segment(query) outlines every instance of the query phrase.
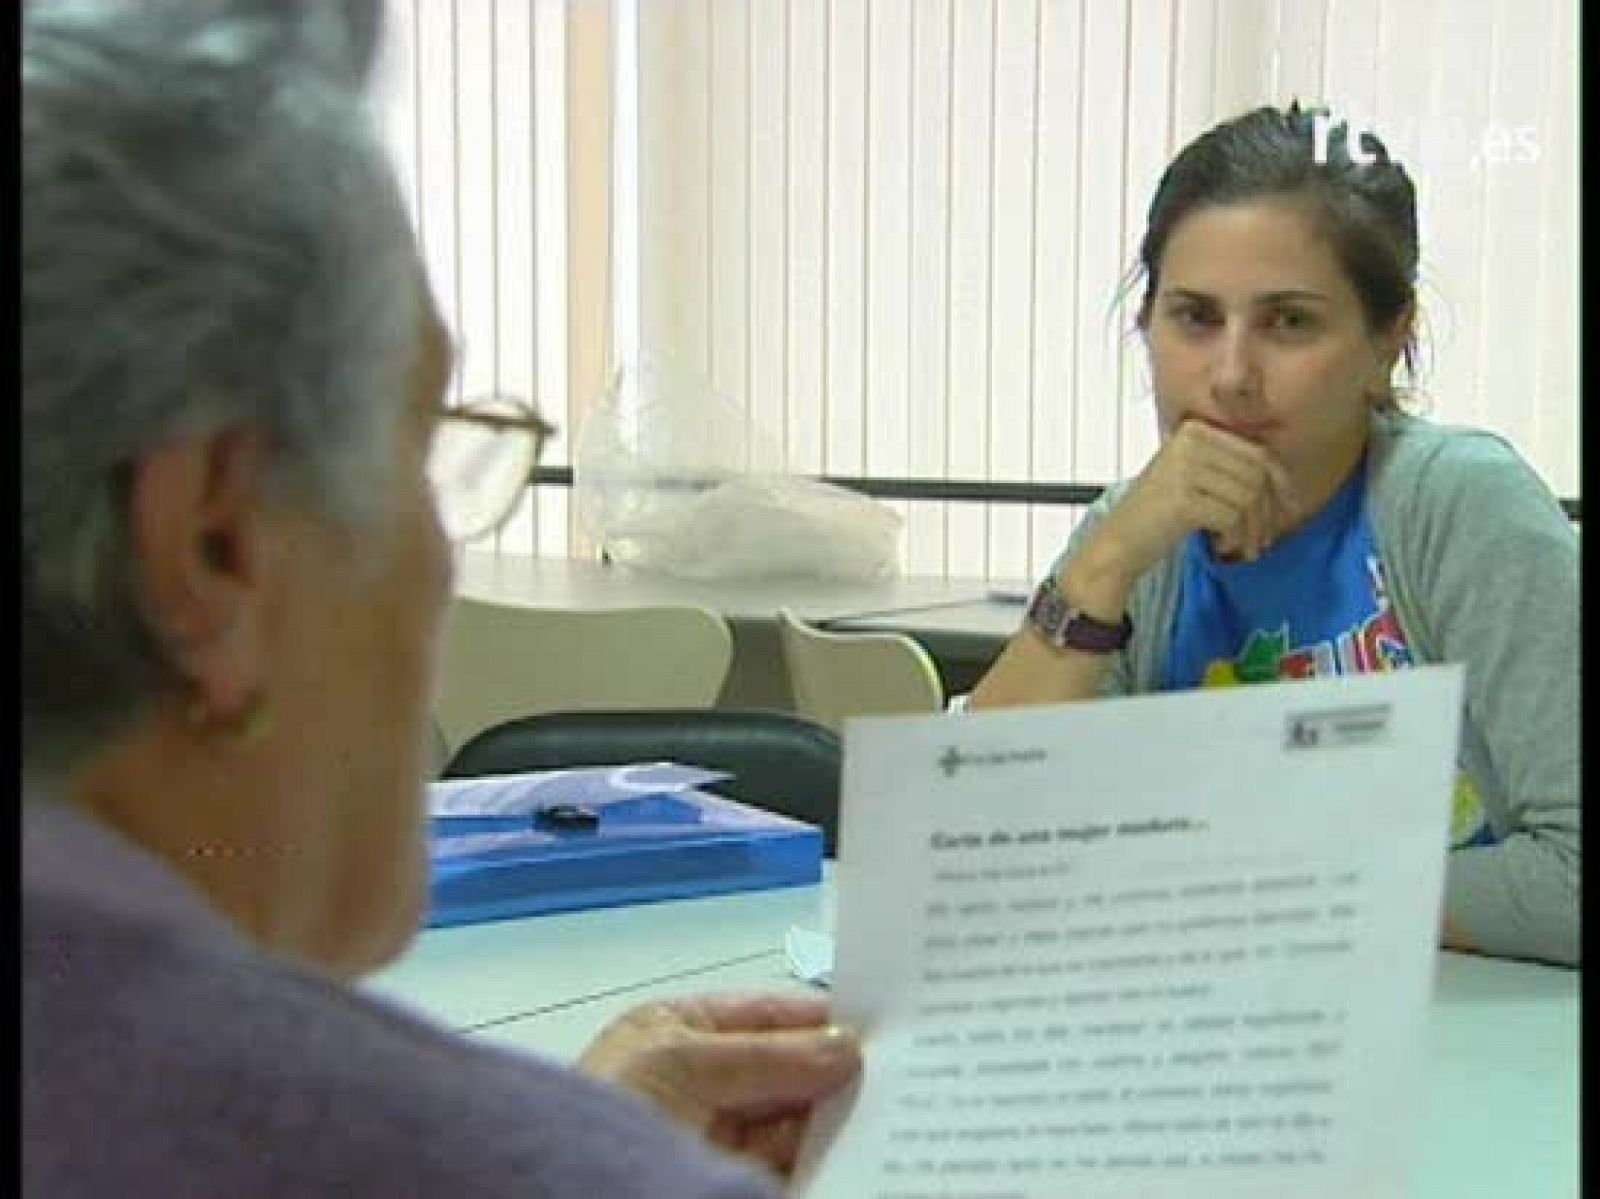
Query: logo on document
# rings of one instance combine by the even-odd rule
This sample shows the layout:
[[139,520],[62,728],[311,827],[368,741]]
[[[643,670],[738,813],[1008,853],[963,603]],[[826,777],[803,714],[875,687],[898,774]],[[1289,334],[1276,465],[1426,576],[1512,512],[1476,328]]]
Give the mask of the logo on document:
[[1340,709],[1293,714],[1288,717],[1285,732],[1284,747],[1289,750],[1327,748],[1342,748],[1388,740],[1390,732],[1391,708],[1387,703],[1355,706]]
[[1044,749],[1027,749],[978,753],[963,753],[951,745],[935,762],[947,778],[953,778],[962,767],[993,766],[1043,761],[1048,757]]

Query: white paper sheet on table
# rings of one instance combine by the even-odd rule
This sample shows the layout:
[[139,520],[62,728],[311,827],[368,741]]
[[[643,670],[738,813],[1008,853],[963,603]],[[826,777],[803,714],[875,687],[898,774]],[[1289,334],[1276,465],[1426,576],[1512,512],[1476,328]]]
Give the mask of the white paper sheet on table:
[[518,818],[532,815],[538,808],[554,805],[577,805],[593,807],[645,797],[679,794],[733,777],[730,773],[660,761],[510,773],[435,781],[429,784],[429,815],[436,820]]
[[834,952],[833,940],[830,934],[800,926],[793,926],[788,930],[785,940],[785,958],[791,974],[798,979],[824,988],[831,987]]
[[1173,1199],[1264,1197],[1385,1199],[1410,1193],[1425,1020],[1437,937],[1461,698],[1461,669],[1449,665],[1376,675],[974,714],[859,720],[847,725],[833,985],[835,1017],[864,1031],[867,1067],[855,1089],[821,1110],[803,1152],[796,1190],[808,1199],[970,1199],[975,1196]]

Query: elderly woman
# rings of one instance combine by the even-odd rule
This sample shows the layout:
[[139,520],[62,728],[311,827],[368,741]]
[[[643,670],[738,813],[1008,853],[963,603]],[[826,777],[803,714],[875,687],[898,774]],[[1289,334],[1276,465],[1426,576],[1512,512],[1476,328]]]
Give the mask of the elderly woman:
[[[426,897],[424,759],[437,625],[450,592],[450,558],[426,468],[453,352],[432,305],[394,181],[360,97],[379,29],[378,1],[293,4],[277,0],[107,0],[29,4],[23,36],[23,281],[24,1190],[29,1194],[766,1196],[772,1178],[710,1144],[784,1171],[812,1104],[856,1074],[858,1045],[829,1027],[823,1003],[796,997],[727,997],[644,1007],[609,1028],[581,1059],[591,1076],[465,1042],[347,985],[404,950]],[[499,432],[535,440],[543,427],[533,418]]]

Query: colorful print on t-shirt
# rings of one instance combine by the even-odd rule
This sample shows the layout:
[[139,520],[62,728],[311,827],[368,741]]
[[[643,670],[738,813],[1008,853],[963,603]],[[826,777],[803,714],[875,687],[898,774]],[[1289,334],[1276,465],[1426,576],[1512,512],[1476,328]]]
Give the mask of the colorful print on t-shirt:
[[[1364,469],[1358,469],[1315,517],[1253,562],[1226,563],[1215,558],[1208,535],[1196,533],[1187,538],[1182,551],[1180,591],[1163,680],[1166,691],[1398,670],[1411,666],[1414,661],[1390,601],[1365,501]],[[1477,790],[1463,772],[1459,777],[1453,809],[1452,845],[1477,844],[1492,839]]]

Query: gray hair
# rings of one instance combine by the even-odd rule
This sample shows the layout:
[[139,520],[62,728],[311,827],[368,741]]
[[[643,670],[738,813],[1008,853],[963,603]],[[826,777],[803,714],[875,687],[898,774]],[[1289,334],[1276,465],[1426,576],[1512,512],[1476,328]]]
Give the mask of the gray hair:
[[422,293],[420,268],[398,188],[363,100],[381,30],[381,0],[37,0],[25,6],[22,51],[23,746],[25,783],[49,785],[181,683],[140,611],[127,524],[128,484],[139,458],[164,441],[237,427],[254,429],[268,448],[267,484],[276,500],[299,504],[353,531],[373,528],[391,501],[400,402],[414,359]]

